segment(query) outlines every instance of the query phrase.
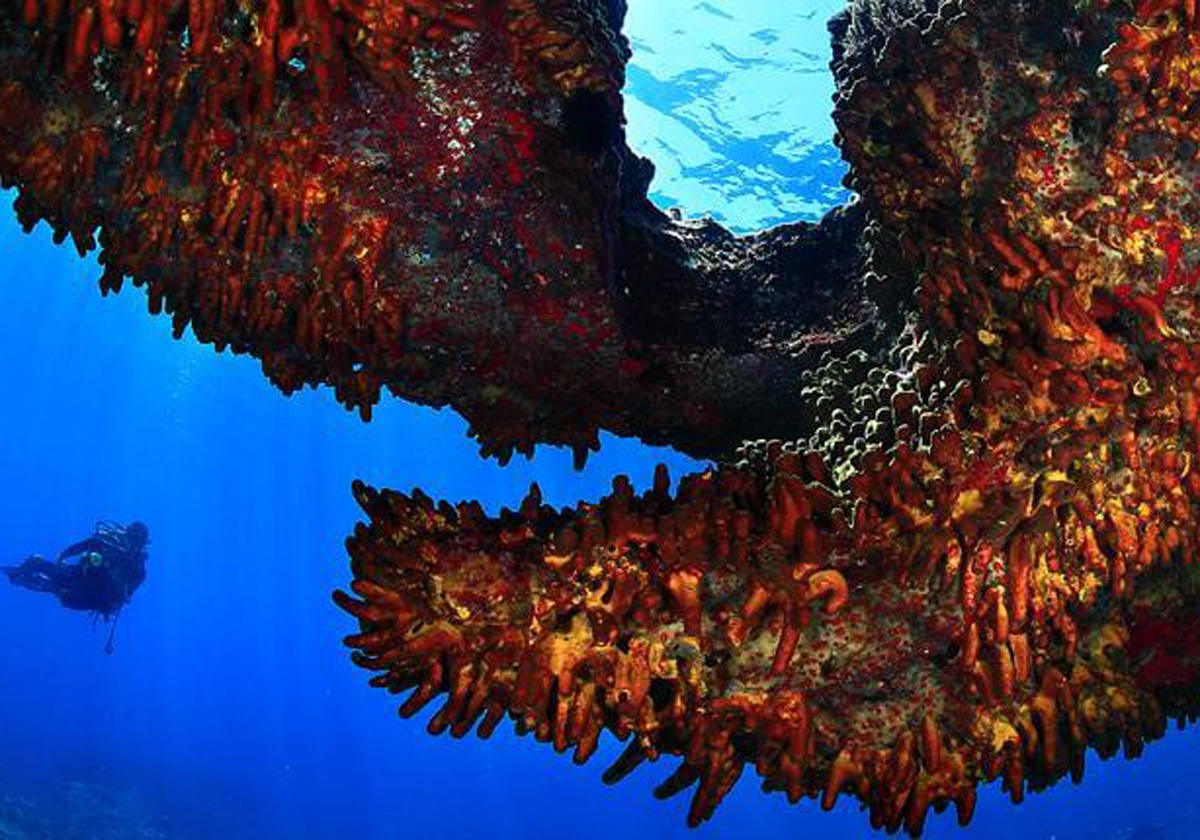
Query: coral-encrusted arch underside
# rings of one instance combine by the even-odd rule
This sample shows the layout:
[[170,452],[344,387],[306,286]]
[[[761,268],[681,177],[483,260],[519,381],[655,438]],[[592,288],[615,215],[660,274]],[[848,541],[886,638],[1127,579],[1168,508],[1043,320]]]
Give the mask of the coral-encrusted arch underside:
[[355,582],[336,600],[359,621],[354,657],[411,712],[446,694],[430,730],[487,734],[504,719],[585,761],[606,729],[629,744],[606,781],[665,754],[682,758],[658,795],[693,789],[690,822],[706,820],[748,766],[789,799],[859,797],[876,826],[920,832],[929,809],[953,805],[966,823],[978,784],[998,779],[1014,800],[1082,769],[1087,750],[1133,753],[1200,707],[1200,574],[1195,563],[1200,477],[1200,315],[1197,304],[1200,167],[1200,21],[1192,0],[1030,0],[1021,4],[856,0],[833,23],[836,122],[857,200],[823,219],[737,239],[714,223],[670,220],[645,200],[651,167],[624,146],[621,90],[627,53],[621,0],[404,2],[323,0],[28,0],[0,15],[0,180],[19,189],[18,216],[101,252],[104,292],[132,280],[181,332],[255,356],[283,391],[324,383],[366,416],[382,391],[463,412],[486,454],[506,459],[539,443],[570,444],[582,461],[603,428],[715,459],[717,467],[671,487],[665,472],[641,495],[619,476],[604,501],[556,511],[533,489],[516,510],[488,518],[477,505],[354,487],[367,518],[348,542]]

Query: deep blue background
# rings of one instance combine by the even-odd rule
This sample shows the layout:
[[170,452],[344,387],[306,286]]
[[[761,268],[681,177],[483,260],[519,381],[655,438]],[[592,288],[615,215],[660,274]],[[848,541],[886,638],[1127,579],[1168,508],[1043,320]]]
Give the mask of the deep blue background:
[[[571,471],[569,454],[548,449],[504,469],[479,459],[458,417],[385,401],[368,427],[338,407],[328,393],[309,391],[288,400],[265,384],[254,361],[171,340],[168,320],[148,317],[137,290],[103,300],[95,290],[96,263],[51,245],[46,228],[24,237],[7,209],[0,216],[0,487],[0,562],[14,562],[33,551],[51,555],[103,518],[147,520],[153,539],[148,581],[121,619],[115,656],[103,655],[105,631],[44,597],[0,585],[0,839],[50,825],[50,836],[598,838],[868,835],[866,818],[846,799],[833,815],[761,795],[749,772],[709,825],[693,835],[682,828],[686,797],[657,804],[648,789],[670,772],[671,759],[642,769],[617,789],[600,785],[599,772],[620,750],[610,738],[585,769],[504,727],[488,742],[429,738],[419,721],[397,720],[392,697],[369,688],[339,643],[353,624],[330,603],[329,591],[348,582],[342,541],[359,515],[348,491],[353,477],[404,489],[418,484],[437,497],[481,499],[490,510],[518,501],[532,478],[557,505],[599,496],[619,471],[644,488],[661,459],[677,474],[693,466],[678,456],[610,438],[583,474]],[[840,167],[829,143],[823,19],[836,2],[769,4],[635,0],[630,23],[639,54],[631,79],[631,138],[661,161],[656,198],[697,212],[711,207],[740,229],[816,213],[839,197]],[[1090,761],[1084,786],[1063,785],[1014,809],[994,788],[983,791],[971,837],[1150,838],[1199,836],[1196,734],[1187,731],[1154,744],[1139,763]],[[950,815],[932,819],[930,836],[958,836]],[[779,126],[808,125],[788,135]]]

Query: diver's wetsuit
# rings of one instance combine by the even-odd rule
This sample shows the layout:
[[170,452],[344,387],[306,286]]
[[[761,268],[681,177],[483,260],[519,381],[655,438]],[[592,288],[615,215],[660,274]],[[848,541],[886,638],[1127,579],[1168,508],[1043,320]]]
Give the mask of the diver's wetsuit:
[[[145,566],[148,531],[143,523],[135,522],[124,528],[108,523],[100,523],[94,534],[64,549],[55,563],[36,556],[28,558],[18,566],[2,568],[12,584],[35,591],[53,593],[66,608],[94,612],[108,617],[118,613],[146,578]],[[66,563],[69,558],[80,558],[76,563]]]

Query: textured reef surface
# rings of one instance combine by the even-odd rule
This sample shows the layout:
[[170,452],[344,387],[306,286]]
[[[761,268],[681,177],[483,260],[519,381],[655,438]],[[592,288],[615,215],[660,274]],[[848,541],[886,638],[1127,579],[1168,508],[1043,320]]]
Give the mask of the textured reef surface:
[[348,542],[355,582],[336,600],[360,621],[353,657],[411,713],[447,694],[430,731],[486,735],[505,718],[584,762],[606,729],[629,744],[607,782],[662,754],[683,758],[656,795],[693,789],[690,822],[706,820],[748,766],[788,798],[858,796],[875,826],[919,832],[930,807],[970,820],[978,783],[998,780],[1016,801],[1068,774],[1079,779],[1087,752],[1132,754],[1200,709],[1200,566],[1195,565],[1200,488],[1200,247],[1200,27],[1195,0],[856,0],[832,22],[838,139],[857,200],[822,219],[736,238],[713,222],[672,219],[645,199],[653,167],[627,150],[623,135],[622,0],[25,0],[0,11],[0,181],[19,187],[17,214],[28,227],[43,219],[84,253],[100,244],[104,292],[131,279],[182,333],[256,357],[282,391],[324,383],[367,418],[381,391],[463,413],[486,454],[505,460],[540,443],[568,445],[584,461],[601,428],[715,460],[716,469],[684,478],[674,494],[665,471],[640,495],[620,476],[606,500],[558,511],[533,488],[517,508],[490,519],[481,508],[355,485],[367,517]]

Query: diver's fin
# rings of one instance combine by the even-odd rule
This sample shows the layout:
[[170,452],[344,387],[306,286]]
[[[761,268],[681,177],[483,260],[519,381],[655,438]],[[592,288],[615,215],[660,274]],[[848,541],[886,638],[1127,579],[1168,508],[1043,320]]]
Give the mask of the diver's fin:
[[16,586],[39,592],[55,592],[60,579],[59,573],[53,564],[35,555],[27,559],[17,566],[0,567],[4,572],[10,583]]

